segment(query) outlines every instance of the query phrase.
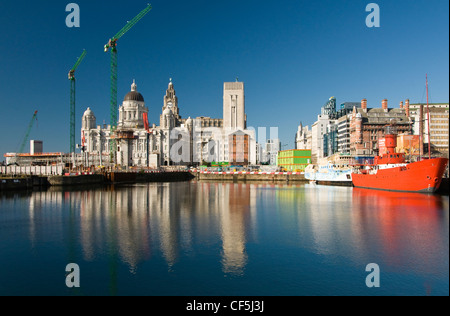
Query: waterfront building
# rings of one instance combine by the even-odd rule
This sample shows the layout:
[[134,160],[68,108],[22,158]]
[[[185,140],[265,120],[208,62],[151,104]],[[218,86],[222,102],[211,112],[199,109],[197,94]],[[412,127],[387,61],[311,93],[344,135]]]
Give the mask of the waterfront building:
[[[385,129],[383,128],[388,124],[395,124],[399,133],[407,135],[412,134],[412,120],[409,116],[409,107],[403,107],[403,102],[399,108],[388,108],[388,100],[384,99],[381,108],[368,108],[366,99],[361,100],[361,108],[354,107],[352,113],[350,121],[350,153],[354,156],[374,156],[379,154],[379,140],[384,138]],[[409,105],[409,99],[406,103]]]
[[294,149],[290,150],[280,151],[278,154],[278,159],[277,163],[278,167],[285,169],[290,172],[295,172],[304,171],[308,165],[312,163],[311,150],[303,150]]
[[266,141],[266,146],[265,150],[267,155],[267,161],[268,161],[270,165],[276,165],[277,163],[278,152],[281,150],[281,143],[280,139],[270,139]]
[[338,125],[337,120],[330,120],[330,121],[326,128],[326,132],[323,136],[323,157],[327,157],[332,155],[338,152]]
[[295,138],[296,149],[311,149],[312,147],[312,135],[311,131],[308,125],[304,127],[302,123],[300,123]]
[[167,126],[167,116],[163,114],[168,111],[166,110],[170,110],[172,113],[173,118],[175,127],[176,126],[180,126],[182,122],[181,123],[182,119],[180,115],[179,116],[178,98],[176,95],[176,93],[171,77],[167,91],[166,89],[166,94],[163,101],[164,102],[162,110],[160,117],[160,126]]
[[361,105],[359,102],[344,102],[337,108],[336,98],[331,97],[321,109],[321,113],[318,117],[318,120],[313,124],[311,130],[308,126],[304,127],[302,123],[299,126],[295,138],[296,149],[311,149],[313,162],[316,163],[323,158],[334,154],[338,152],[348,154],[350,153],[350,115],[355,107],[360,109]]
[[327,126],[327,131],[323,138],[323,157],[327,157],[339,153],[350,154],[349,146],[350,148],[350,136],[349,132],[350,128],[350,115],[352,112],[354,107],[358,108],[361,107],[361,104],[357,102],[345,102],[340,105],[339,110],[330,114],[330,118],[332,118]]
[[325,104],[321,109],[321,115],[326,115],[330,118],[332,118],[334,119],[337,113],[336,106],[336,99],[335,97],[331,97]]
[[337,122],[338,130],[337,134],[338,140],[338,152],[340,153],[349,155],[350,153],[350,122],[351,114],[346,114],[338,119]]
[[315,163],[322,158],[325,157],[324,152],[324,136],[327,132],[328,126],[336,123],[336,99],[332,96],[327,103],[321,108],[321,113],[318,117],[317,121],[312,125],[311,132],[311,143],[312,159],[313,163]]
[[[246,165],[251,164],[256,164],[256,134],[254,129],[247,129],[247,116],[245,113],[245,103],[244,82],[225,82],[223,92],[223,127],[220,133],[215,132],[216,138],[216,147],[219,151],[219,157],[220,161],[228,161],[233,163]],[[240,150],[242,154],[236,155],[235,150]],[[244,158],[240,164],[238,157]],[[243,140],[236,143],[237,139]]]
[[[431,148],[433,156],[440,156],[449,157],[449,103],[432,103],[428,105],[431,124],[429,124],[427,109],[427,103],[416,103],[414,104],[409,104],[409,112],[414,121],[413,130],[414,134],[419,136],[422,141],[421,153],[423,154],[428,153],[428,147],[429,139],[431,138]],[[428,126],[430,130],[431,137],[428,134]]]
[[[156,153],[167,144],[168,137],[164,132],[154,131],[150,139],[147,132],[144,127],[144,113],[148,115],[148,109],[145,105],[144,97],[138,92],[136,83],[133,81],[130,92],[125,97],[122,104],[119,108],[119,112],[118,123],[116,131],[112,134],[111,126],[97,126],[94,112],[89,108],[83,113],[81,133],[83,155],[88,155],[94,159],[100,165],[109,165],[110,160],[115,160],[117,164],[124,167],[139,166],[150,166],[150,159],[155,164],[151,167],[157,167],[161,164],[160,160],[150,156],[151,154]],[[111,151],[112,139],[115,139],[116,150]]]
[[[199,127],[204,128],[212,127],[223,128],[223,119],[215,118],[200,116],[201,117],[192,118],[195,120],[199,122],[198,125]],[[186,119],[180,119],[181,125],[187,125],[187,122],[190,118]]]
[[278,153],[281,149],[281,143],[280,139],[276,138],[277,139],[271,139],[267,140],[263,146],[260,146],[260,163],[271,165],[273,165],[273,166],[277,165],[277,159]]
[[361,107],[361,103],[359,102],[345,102],[341,104],[339,110],[338,109],[334,118],[337,119],[342,118],[340,117],[346,116],[352,113],[354,107],[359,108]]
[[[242,164],[256,164],[256,150],[255,131],[246,129],[247,118],[245,111],[244,84],[240,82],[224,83],[223,110],[224,119],[212,118],[203,116],[192,119],[183,119],[180,114],[178,99],[172,80],[170,80],[163,102],[162,113],[159,118],[159,126],[150,123],[144,97],[139,93],[135,81],[131,86],[131,90],[125,97],[122,104],[119,108],[119,118],[116,130],[111,133],[111,126],[97,126],[95,114],[89,107],[82,116],[82,127],[81,131],[83,155],[89,155],[96,164],[107,165],[111,163],[125,168],[136,167],[146,167],[157,168],[161,166],[188,165],[197,165],[203,162],[222,161],[232,161],[237,164],[242,157]],[[115,143],[115,147],[112,151],[110,146]]]
[[240,130],[246,130],[247,118],[245,112],[245,105],[244,82],[224,82],[223,105],[223,124],[224,128],[235,131]]
[[244,82],[225,82],[223,88],[223,119],[215,119],[207,117],[199,117],[193,120],[193,124],[194,157],[194,161],[209,162],[228,162],[238,165],[243,165],[256,164],[257,159],[256,136],[254,129],[247,129],[247,116],[245,113],[245,103]]
[[228,153],[228,160],[231,165],[248,165],[250,160],[249,157],[249,151],[250,145],[249,147],[250,140],[249,136],[240,130],[236,130],[238,131],[232,133],[228,135],[228,144],[229,148]]
[[35,140],[30,140],[30,155],[41,154],[43,153],[43,141]]

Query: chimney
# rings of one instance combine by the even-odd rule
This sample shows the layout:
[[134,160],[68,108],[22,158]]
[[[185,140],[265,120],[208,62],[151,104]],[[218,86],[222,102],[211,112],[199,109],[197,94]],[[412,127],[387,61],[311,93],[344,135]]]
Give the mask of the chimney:
[[403,101],[401,101],[400,104],[400,109],[403,109]]
[[407,117],[410,117],[410,101],[408,98],[405,102],[405,112]]
[[382,108],[386,113],[388,110],[388,100],[386,99],[385,98],[382,102]]
[[361,107],[365,113],[366,111],[367,113],[367,99],[363,99],[361,102]]

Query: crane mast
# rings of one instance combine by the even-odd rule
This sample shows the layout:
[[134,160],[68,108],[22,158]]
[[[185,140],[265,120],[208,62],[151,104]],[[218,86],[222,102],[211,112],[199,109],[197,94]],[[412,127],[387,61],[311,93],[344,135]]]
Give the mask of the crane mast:
[[116,35],[112,37],[104,47],[105,52],[111,51],[111,62],[110,73],[111,89],[110,94],[110,115],[111,137],[110,145],[111,161],[115,160],[114,157],[115,153],[116,143],[113,135],[117,125],[117,69],[118,65],[117,60],[117,41],[135,25],[149,12],[152,8],[149,3],[146,8],[124,26]]
[[75,135],[76,105],[75,107],[76,101],[76,85],[75,72],[78,67],[81,63],[86,55],[86,50],[83,50],[82,56],[80,56],[75,64],[69,72],[68,77],[70,84],[70,143],[69,153],[75,153]]

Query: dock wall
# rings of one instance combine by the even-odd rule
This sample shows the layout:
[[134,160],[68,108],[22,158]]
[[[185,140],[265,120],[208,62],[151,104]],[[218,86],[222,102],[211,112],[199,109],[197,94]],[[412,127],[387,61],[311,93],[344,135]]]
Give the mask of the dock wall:
[[256,172],[198,172],[193,174],[198,180],[203,181],[234,181],[232,182],[241,181],[254,181],[277,182],[305,182],[309,181],[304,177],[304,174],[292,172],[283,172],[270,173]]
[[9,178],[0,178],[0,191],[8,191],[25,190],[42,187],[47,187],[49,184],[47,178],[48,177],[30,176],[29,177]]

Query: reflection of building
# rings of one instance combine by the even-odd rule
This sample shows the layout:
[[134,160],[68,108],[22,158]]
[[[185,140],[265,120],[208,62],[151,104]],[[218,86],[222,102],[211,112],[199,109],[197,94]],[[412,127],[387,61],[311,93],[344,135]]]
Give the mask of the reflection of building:
[[222,206],[220,210],[221,228],[223,251],[223,256],[222,263],[224,272],[238,275],[242,274],[247,262],[246,245],[246,221],[250,214],[250,194],[251,186],[246,184],[227,184],[222,186],[223,190]]
[[[307,184],[297,185],[198,183],[172,183],[168,184],[156,184],[74,191],[63,191],[53,188],[48,191],[20,195],[20,200],[29,201],[27,222],[30,228],[22,233],[29,234],[32,248],[40,253],[47,248],[46,241],[54,243],[60,251],[57,257],[67,262],[87,261],[86,265],[100,269],[102,282],[101,292],[109,280],[139,279],[137,291],[156,294],[174,291],[170,284],[161,282],[179,281],[180,287],[176,293],[208,289],[194,284],[198,280],[208,283],[224,277],[216,271],[221,268],[226,277],[243,276],[250,281],[254,275],[254,267],[270,270],[280,263],[278,255],[288,255],[281,260],[283,272],[298,268],[298,261],[306,254],[313,254],[321,263],[323,258],[362,267],[375,258],[393,272],[416,271],[432,277],[448,270],[448,240],[445,236],[448,220],[448,201],[439,196],[379,191],[376,195],[372,190],[327,186],[319,187]],[[277,281],[278,273],[272,273],[263,285],[263,291],[270,292],[270,282]],[[195,272],[207,267],[205,279],[197,275],[180,273],[187,270]],[[308,263],[308,271],[314,271],[316,259]],[[6,233],[15,231],[13,226],[6,224]],[[153,276],[153,281],[150,287],[147,280]],[[350,296],[354,291],[353,287],[348,289]],[[282,265],[290,260],[292,265]],[[419,290],[423,281],[418,280]],[[331,290],[336,289],[331,281]],[[285,278],[282,283],[291,282]],[[407,274],[405,280],[410,282]]]

